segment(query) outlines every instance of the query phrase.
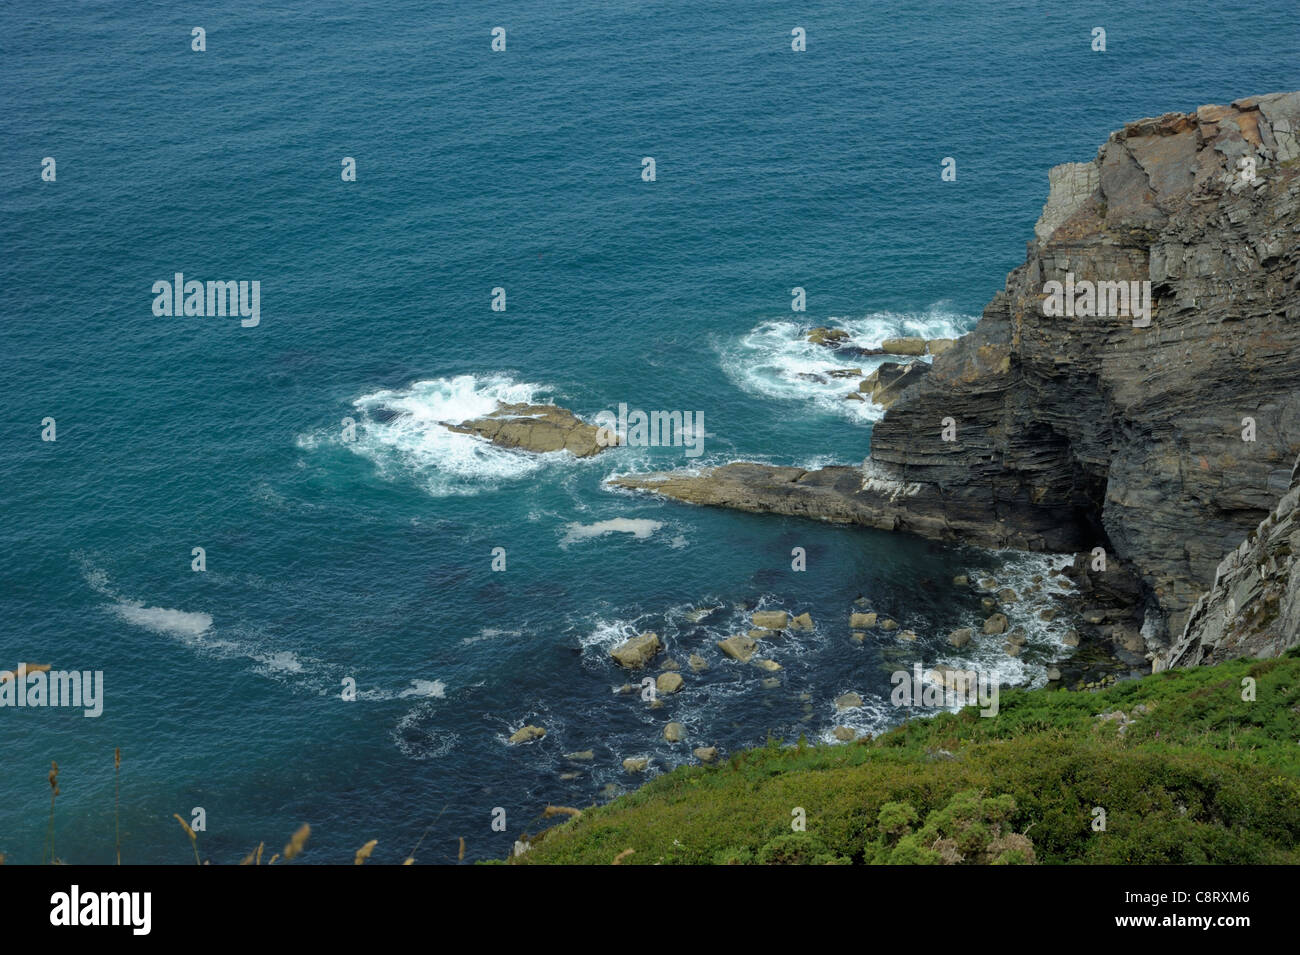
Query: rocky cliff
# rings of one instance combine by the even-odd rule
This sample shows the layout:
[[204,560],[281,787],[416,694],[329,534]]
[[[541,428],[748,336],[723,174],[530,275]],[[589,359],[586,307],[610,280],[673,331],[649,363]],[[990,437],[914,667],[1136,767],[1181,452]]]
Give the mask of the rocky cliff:
[[1194,605],[1185,631],[1172,647],[1155,661],[1155,668],[1216,663],[1239,657],[1275,657],[1300,643],[1300,457],[1292,470],[1291,487],[1271,513],[1218,566],[1212,586]]
[[[873,430],[871,455],[862,467],[805,470],[739,463],[699,474],[632,475],[616,482],[696,503],[846,521],[952,540],[1033,550],[1090,551],[1103,546],[1118,567],[1132,568],[1148,620],[1146,649],[1159,656],[1182,634],[1226,553],[1235,549],[1272,510],[1292,482],[1292,463],[1300,452],[1300,92],[1240,99],[1232,104],[1136,121],[1113,134],[1090,163],[1068,163],[1049,172],[1050,192],[1024,264],[1010,274],[973,331],[934,359],[930,374],[918,375]],[[1105,291],[1065,315],[1045,301],[1054,281],[1078,290],[1086,283],[1150,282],[1150,318],[1107,310]],[[1191,660],[1198,651],[1185,648],[1172,661]]]

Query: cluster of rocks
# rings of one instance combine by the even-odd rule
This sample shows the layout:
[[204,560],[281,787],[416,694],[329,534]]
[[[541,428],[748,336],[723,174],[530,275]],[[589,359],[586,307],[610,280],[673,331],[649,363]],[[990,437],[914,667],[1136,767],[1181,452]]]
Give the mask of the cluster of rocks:
[[[738,662],[749,663],[770,674],[782,670],[781,665],[773,660],[757,656],[759,641],[774,638],[784,631],[813,630],[815,625],[810,613],[792,615],[786,611],[753,611],[750,620],[752,628],[746,632],[718,641],[716,645],[725,655]],[[619,666],[628,670],[639,670],[650,666],[666,647],[656,632],[644,632],[625,640],[610,650],[610,657]],[[649,705],[656,710],[664,707],[663,698],[681,691],[686,682],[680,662],[670,658],[663,662],[655,679],[655,698]],[[688,734],[686,724],[671,720],[663,726],[663,740],[673,743],[685,742]],[[508,742],[515,744],[530,742],[545,735],[545,728],[529,725],[511,734]],[[622,767],[629,773],[641,773],[649,769],[650,757],[633,755],[622,760]],[[710,763],[718,758],[718,747],[709,745],[693,748],[693,754],[701,763]],[[692,651],[686,663],[693,674],[702,672],[710,668],[709,660]],[[697,623],[719,608],[700,608],[687,614],[687,619]],[[638,684],[628,683],[619,688],[621,693],[632,694],[642,689]],[[764,686],[770,686],[769,680],[779,685],[774,676],[763,679]],[[562,774],[562,778],[573,778],[577,774]],[[568,758],[585,754],[568,754]],[[591,750],[584,757],[591,758]]]
[[930,371],[930,362],[919,360],[919,356],[943,354],[955,344],[956,339],[899,338],[885,340],[879,348],[862,348],[849,344],[849,334],[843,330],[818,327],[809,331],[806,336],[810,342],[836,349],[838,353],[859,356],[916,356],[918,360],[907,362],[883,362],[868,375],[864,376],[860,367],[848,367],[828,370],[824,375],[803,375],[824,382],[828,379],[859,379],[857,389],[844,395],[845,400],[860,401],[869,400],[888,409],[911,386]]
[[900,630],[900,624],[891,617],[866,609],[865,601],[861,598],[854,602],[862,609],[850,612],[849,623],[851,639],[858,643],[864,643],[868,630],[877,630],[895,634],[898,639],[913,641],[917,639],[916,632],[906,629]]
[[939,355],[951,348],[957,340],[948,338],[928,339],[917,337],[903,337],[884,340],[879,347],[867,348],[853,345],[850,334],[844,330],[820,326],[810,330],[805,334],[809,342],[834,349],[837,353],[868,357],[874,357],[883,355],[910,356]]
[[810,614],[804,613],[793,617],[785,611],[755,611],[751,617],[752,628],[744,634],[738,634],[715,642],[717,647],[728,657],[742,663],[752,663],[769,672],[775,672],[783,668],[777,663],[769,659],[756,657],[759,647],[758,641],[775,637],[785,630],[813,630],[814,624]]
[[[952,580],[955,587],[970,587],[981,595],[981,608],[987,614],[977,632],[975,628],[960,628],[952,631],[947,638],[949,645],[959,649],[970,645],[976,637],[1003,637],[1003,649],[1009,656],[1018,657],[1029,641],[1023,627],[1012,628],[1010,620],[1004,610],[1006,605],[1016,602],[1019,598],[1014,589],[1000,585],[996,578],[984,577],[972,586],[969,576],[961,574]],[[1031,585],[1031,592],[1041,588],[1042,577],[1038,576]]]
[[[839,713],[859,709],[863,706],[864,702],[860,694],[850,691],[835,698],[834,703],[835,712]],[[850,726],[838,725],[832,728],[832,734],[836,740],[843,742],[849,742],[858,738],[858,732]]]
[[[642,669],[651,663],[665,648],[657,633],[645,632],[629,639],[610,650],[611,657],[618,665],[630,670]],[[678,661],[670,659],[662,664],[661,671],[655,679],[655,698],[651,704],[651,708],[662,708],[664,704],[659,696],[669,696],[681,690],[685,682]],[[527,743],[545,737],[545,728],[529,724],[509,735],[508,742],[512,744]],[[686,740],[686,727],[682,722],[670,721],[664,727],[663,738],[671,744]],[[640,773],[646,771],[651,763],[648,756],[634,756],[622,759],[622,768],[629,773]],[[713,762],[718,756],[717,746],[700,746],[693,750],[694,756],[703,763]],[[595,757],[593,749],[565,754],[564,758],[570,762],[589,761]],[[708,668],[708,662],[694,653],[690,655],[690,667],[697,672]],[[620,687],[620,692],[630,694],[640,690],[640,685],[629,683]],[[576,779],[581,773],[569,771],[560,774],[560,780]]]

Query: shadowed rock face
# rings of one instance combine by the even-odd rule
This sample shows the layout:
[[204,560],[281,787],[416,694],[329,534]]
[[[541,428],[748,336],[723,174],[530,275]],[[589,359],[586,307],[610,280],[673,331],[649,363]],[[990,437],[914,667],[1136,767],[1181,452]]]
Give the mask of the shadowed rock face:
[[1186,630],[1165,655],[1156,660],[1156,668],[1217,663],[1243,656],[1275,657],[1300,643],[1300,458],[1296,458],[1290,488],[1272,512],[1218,566],[1211,589],[1198,600],[1191,613]]
[[[874,429],[866,468],[795,469],[735,464],[696,476],[631,476],[615,482],[694,502],[844,521],[995,546],[1081,551],[1101,546],[1133,567],[1158,618],[1149,629],[1152,651],[1166,650],[1170,634],[1181,635],[1195,600],[1213,583],[1217,565],[1271,509],[1288,486],[1300,441],[1300,95],[1287,92],[1138,121],[1113,134],[1091,162],[1057,166],[1049,176],[1051,191],[1024,264],[1011,273],[974,330],[934,359],[930,372],[906,387]],[[1152,315],[1146,328],[1127,316],[1046,317],[1042,308],[1045,282],[1065,282],[1071,272],[1076,282],[1151,281]],[[940,439],[945,417],[956,422],[957,440]],[[1254,419],[1254,441],[1243,441],[1244,417]],[[1241,160],[1254,160],[1254,182],[1243,178]]]

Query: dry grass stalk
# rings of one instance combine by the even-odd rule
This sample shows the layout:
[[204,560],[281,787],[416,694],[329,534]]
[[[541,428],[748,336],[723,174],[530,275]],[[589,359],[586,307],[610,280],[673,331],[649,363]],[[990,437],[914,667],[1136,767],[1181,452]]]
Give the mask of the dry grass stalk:
[[559,815],[567,815],[573,818],[581,817],[582,811],[574,807],[556,806],[548,805],[543,812],[543,818],[550,818]]
[[311,832],[309,824],[304,823],[294,834],[289,842],[285,847],[283,851],[283,856],[286,862],[291,861],[300,854]]
[[115,780],[115,834],[116,864],[121,866],[120,809],[120,781],[121,749],[117,747],[114,754]]
[[196,865],[201,865],[197,850],[197,836],[195,832],[187,822],[178,814],[173,813],[174,817],[182,827],[190,839],[194,853]]
[[363,845],[356,853],[354,860],[354,865],[362,865],[369,859],[374,847],[378,841],[372,839]]
[[47,830],[46,851],[43,855],[43,863],[47,854],[50,861],[54,863],[54,817],[55,799],[61,792],[58,785],[58,777],[59,771],[57,763],[52,761],[52,768],[47,777],[51,790],[50,815]]
[[251,851],[239,864],[241,865],[260,865],[260,861],[264,843],[259,843],[258,847]]

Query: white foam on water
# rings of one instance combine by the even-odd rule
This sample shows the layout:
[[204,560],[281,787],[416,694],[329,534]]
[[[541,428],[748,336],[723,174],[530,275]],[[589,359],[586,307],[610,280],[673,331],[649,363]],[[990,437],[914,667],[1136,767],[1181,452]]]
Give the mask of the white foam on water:
[[[911,361],[894,356],[851,356],[807,341],[808,319],[763,321],[752,331],[720,347],[720,358],[723,370],[743,391],[778,400],[811,403],[823,411],[864,423],[881,419],[885,409],[869,401],[846,400],[845,395],[858,390],[859,378],[830,378],[830,370],[860,367],[864,378],[885,361]],[[857,318],[832,318],[823,324],[849,332],[848,344],[863,348],[878,348],[886,339],[908,337],[957,338],[975,324],[977,317],[954,312],[942,302],[922,312],[876,312]]]
[[191,612],[169,608],[149,607],[138,601],[120,601],[111,608],[120,617],[129,623],[140,626],[158,633],[186,637],[199,637],[212,627],[213,619],[211,615],[203,612]]
[[[969,331],[978,322],[978,316],[955,312],[947,302],[939,302],[922,311],[909,312],[879,311],[855,318],[832,318],[825,324],[829,327],[840,328],[849,333],[848,344],[864,348],[879,348],[885,340],[896,338],[957,338]],[[882,356],[884,360],[898,361],[898,357]]]
[[895,718],[895,710],[888,700],[858,691],[863,701],[862,706],[844,710],[838,710],[832,701],[852,689],[844,688],[833,694],[829,706],[832,714],[830,723],[821,732],[816,741],[827,744],[837,744],[843,742],[834,736],[834,727],[843,726],[853,730],[858,737],[867,734],[877,734],[889,726]]
[[254,655],[254,659],[262,663],[272,670],[287,673],[301,673],[304,669],[303,663],[294,651],[281,651],[265,655]]
[[[325,695],[338,694],[341,677],[352,675],[351,671],[311,657],[304,657],[294,650],[267,646],[268,640],[263,632],[238,623],[217,628],[212,614],[146,605],[143,601],[121,595],[110,583],[106,572],[96,567],[83,555],[74,555],[82,564],[83,577],[92,590],[107,600],[104,610],[126,623],[175,640],[195,653],[221,660],[250,661],[254,664],[253,671],[265,678]],[[399,695],[388,691],[378,691],[358,693],[358,699],[393,699]],[[422,686],[426,681],[412,681],[413,689],[433,690],[438,681]],[[436,695],[431,693],[407,691],[408,695]]]
[[390,734],[396,748],[406,757],[420,761],[444,757],[453,750],[459,740],[459,734],[450,731],[438,729],[430,725],[434,722],[436,705],[427,700],[414,706],[398,720]]
[[340,445],[372,462],[382,477],[389,479],[404,477],[415,481],[433,496],[469,495],[526,477],[548,466],[579,461],[567,450],[542,455],[500,447],[481,437],[449,431],[443,423],[457,424],[495,412],[500,403],[544,403],[538,397],[544,386],[518,382],[504,374],[468,375],[417,381],[404,388],[378,391],[358,397],[352,404],[358,413],[355,441],[344,441],[341,428],[299,436],[298,446],[309,451],[325,444]]
[[[588,633],[578,636],[578,642],[584,650],[591,648],[611,649],[621,643],[645,631],[634,621],[616,619],[612,621],[597,619]],[[662,640],[663,634],[659,634]]]
[[585,525],[577,522],[566,525],[566,533],[560,546],[564,547],[575,542],[617,533],[631,534],[638,539],[647,539],[665,525],[658,521],[647,519],[616,518]]
[[409,688],[401,692],[397,695],[399,699],[415,697],[436,698],[440,699],[445,698],[446,684],[440,680],[413,679]]
[[478,634],[473,636],[462,638],[462,644],[467,646],[487,640],[491,640],[504,636],[517,637],[521,637],[523,632],[519,630],[506,630],[495,628],[482,628]]
[[[1064,637],[1076,625],[1054,597],[1072,593],[1073,583],[1069,578],[1053,575],[1050,571],[1071,565],[1073,555],[1006,551],[999,554],[1004,563],[994,570],[969,571],[972,584],[986,577],[995,578],[999,589],[1010,587],[1016,594],[1016,600],[1001,604],[995,612],[1005,613],[1009,620],[1007,634],[981,635],[985,613],[976,613],[961,624],[974,629],[974,635],[967,647],[957,650],[946,643],[947,634],[937,635],[934,657],[923,660],[926,670],[942,664],[994,675],[1003,687],[1016,686],[1039,688],[1046,684],[1047,662],[1030,662],[1026,655],[1060,661],[1075,652],[1065,644]],[[1027,642],[1018,657],[1009,656],[1003,648],[1008,633],[1017,628],[1024,629]],[[1057,611],[1054,620],[1044,621],[1040,615],[1046,609]],[[1035,575],[1041,577],[1037,592],[1030,593]]]

